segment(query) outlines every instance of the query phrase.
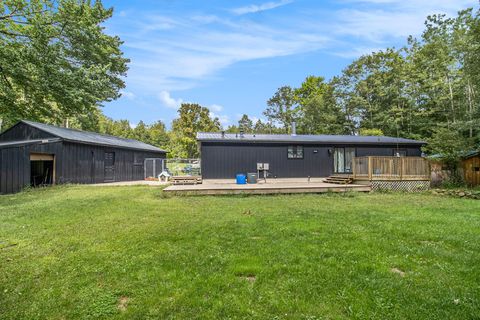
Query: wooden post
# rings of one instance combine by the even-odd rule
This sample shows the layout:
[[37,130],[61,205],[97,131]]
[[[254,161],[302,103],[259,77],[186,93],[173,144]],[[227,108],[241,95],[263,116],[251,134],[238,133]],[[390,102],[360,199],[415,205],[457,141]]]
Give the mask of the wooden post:
[[403,178],[404,162],[406,158],[407,157],[400,157],[400,181],[404,180],[403,179]]
[[425,159],[424,160],[426,164],[426,168],[425,177],[429,179],[430,180],[432,175],[431,172],[431,165],[429,160]]
[[355,156],[352,161],[353,165],[353,170],[352,175],[353,173],[353,179],[357,178],[356,177],[356,167],[357,163],[356,158]]
[[372,181],[372,160],[373,160],[371,156],[368,156],[368,176],[370,181]]

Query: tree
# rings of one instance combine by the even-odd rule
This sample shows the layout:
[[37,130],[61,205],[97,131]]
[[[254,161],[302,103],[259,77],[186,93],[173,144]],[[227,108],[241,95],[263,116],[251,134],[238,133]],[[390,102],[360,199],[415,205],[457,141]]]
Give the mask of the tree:
[[345,116],[335,100],[334,93],[334,88],[329,84],[324,82],[324,77],[308,76],[299,88],[295,89],[295,100],[298,104],[296,113],[298,116],[298,132],[305,134],[341,134],[345,133]]
[[162,121],[157,121],[150,125],[148,125],[141,121],[133,128],[128,120],[113,120],[101,114],[95,131],[101,133],[125,138],[134,139],[165,149],[169,149],[169,140],[167,131],[165,125]]
[[407,119],[409,115],[410,107],[409,101],[403,94],[405,86],[405,59],[398,50],[388,49],[387,50],[365,55],[356,60],[344,70],[340,79],[336,80],[336,89],[340,91],[343,104],[348,108],[354,108],[355,112],[346,111],[355,118],[356,126],[355,132],[360,127],[370,129],[378,128],[388,135],[408,135]]
[[149,129],[145,124],[143,121],[140,121],[133,129],[132,131],[134,139],[148,143],[150,143],[150,138]]
[[245,114],[243,114],[241,118],[238,122],[238,128],[246,133],[250,133],[253,132],[253,121]]
[[270,122],[262,122],[259,118],[253,127],[253,131],[254,133],[263,134],[279,134],[284,133],[284,129],[283,128],[279,128],[275,126]]
[[126,74],[128,59],[124,58],[120,48],[121,42],[118,37],[105,34],[102,24],[112,16],[113,10],[104,8],[101,2],[69,0],[56,1],[44,0],[5,0],[0,7],[0,116],[7,123],[11,124],[20,119],[29,119],[57,124],[64,123],[66,119],[81,117],[95,113],[103,102],[119,98],[119,90],[125,86],[122,77]]
[[150,138],[149,143],[155,146],[157,146],[164,149],[168,149],[169,147],[169,139],[165,124],[161,121],[157,121],[155,122],[149,126],[149,132]]
[[272,123],[276,123],[280,124],[283,128],[285,133],[289,133],[291,126],[292,122],[296,119],[295,108],[295,94],[294,89],[288,86],[284,86],[279,88],[272,98],[267,101],[268,108],[263,113]]
[[197,132],[216,132],[220,130],[221,126],[218,118],[211,119],[209,109],[196,104],[188,103],[182,103],[178,111],[179,117],[172,122],[171,141],[171,156],[185,158],[195,158],[199,156],[196,140],[196,136]]
[[462,182],[462,178],[458,171],[459,159],[471,149],[470,141],[466,139],[456,130],[451,130],[445,126],[443,127],[439,127],[434,130],[432,137],[428,140],[428,144],[426,148],[426,151],[433,155],[438,155],[447,168],[451,173],[451,178],[452,182],[457,183]]
[[384,136],[384,134],[382,130],[373,128],[371,129],[365,129],[361,128],[359,133],[360,133],[361,136]]

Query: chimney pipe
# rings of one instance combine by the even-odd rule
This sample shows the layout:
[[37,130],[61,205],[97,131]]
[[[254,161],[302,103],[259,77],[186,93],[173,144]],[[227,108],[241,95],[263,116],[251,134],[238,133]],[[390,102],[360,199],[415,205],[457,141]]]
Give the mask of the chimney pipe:
[[240,133],[240,138],[244,138],[244,132],[241,128]]
[[292,136],[296,136],[296,123],[294,120],[292,123],[291,134]]

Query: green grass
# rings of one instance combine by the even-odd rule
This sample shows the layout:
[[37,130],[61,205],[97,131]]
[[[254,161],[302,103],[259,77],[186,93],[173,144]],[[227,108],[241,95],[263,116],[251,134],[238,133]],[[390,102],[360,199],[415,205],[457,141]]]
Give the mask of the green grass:
[[[0,197],[0,319],[235,319],[480,319],[480,201],[419,194],[378,194],[192,197],[165,197],[159,188],[139,187],[83,187],[71,186],[25,192],[20,194]],[[124,311],[118,308],[121,299]]]

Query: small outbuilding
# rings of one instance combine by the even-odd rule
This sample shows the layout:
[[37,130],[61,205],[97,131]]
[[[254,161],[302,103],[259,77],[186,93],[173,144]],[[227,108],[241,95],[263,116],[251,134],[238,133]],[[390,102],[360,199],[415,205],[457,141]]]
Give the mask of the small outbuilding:
[[122,138],[90,132],[59,127],[30,121],[21,121],[0,135],[0,194],[5,194],[17,192],[28,186],[35,186],[70,183],[91,184],[108,182],[142,180],[144,179],[144,160],[148,158],[166,159],[166,151],[151,145],[135,140]]
[[471,186],[476,186],[480,185],[480,151],[473,151],[466,155],[462,160],[464,177],[467,184]]

